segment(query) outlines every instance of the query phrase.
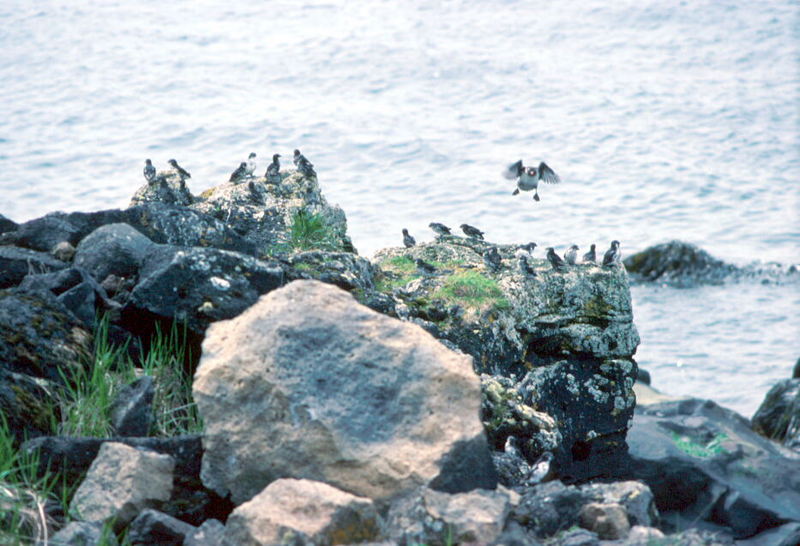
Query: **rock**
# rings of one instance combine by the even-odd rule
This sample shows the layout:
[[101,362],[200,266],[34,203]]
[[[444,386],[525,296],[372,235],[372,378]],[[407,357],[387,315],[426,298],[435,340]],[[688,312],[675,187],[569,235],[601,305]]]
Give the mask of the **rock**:
[[62,385],[64,376],[68,378],[83,367],[88,360],[92,345],[92,336],[85,328],[51,293],[44,291],[28,292],[16,288],[0,291],[0,367],[11,371],[45,379]]
[[659,523],[659,515],[656,507],[653,493],[647,485],[636,481],[622,481],[607,483],[592,483],[581,486],[580,490],[596,503],[619,505],[623,507],[627,520],[634,526],[650,527]]
[[48,544],[52,546],[93,546],[102,544],[105,546],[117,546],[118,542],[116,536],[111,532],[104,532],[103,525],[96,522],[72,521],[59,531],[50,537]]
[[657,544],[665,543],[670,544],[665,539],[665,535],[658,528],[635,525],[630,530],[626,539],[622,544],[633,546]]
[[638,407],[628,437],[631,460],[630,470],[631,478],[643,480],[652,489],[658,507],[667,521],[678,517],[690,521],[702,521],[730,528],[737,539],[746,538],[784,521],[800,521],[800,455],[781,447],[753,433],[746,419],[710,401],[684,399]]
[[143,376],[120,390],[111,405],[110,409],[112,426],[116,435],[123,436],[143,437],[148,435],[153,418],[152,409],[152,404],[155,393],[154,381],[152,376]]
[[0,289],[15,286],[21,282],[24,277],[30,273],[40,273],[63,269],[67,264],[50,256],[46,253],[10,246],[0,246]]
[[496,480],[478,413],[480,402],[479,383],[466,356],[452,353],[416,326],[386,317],[356,303],[345,291],[314,281],[296,281],[269,294],[232,321],[215,323],[210,327],[203,344],[203,354],[193,385],[194,398],[205,423],[203,483],[225,496],[229,491],[235,504],[251,498],[272,481],[285,477],[321,480],[348,492],[380,501],[422,485],[453,493],[479,488],[495,488]]
[[765,531],[749,539],[737,541],[737,546],[797,546],[800,542],[800,523],[796,522],[791,522]]
[[214,519],[210,519],[205,521],[186,536],[184,541],[183,546],[223,546],[225,527],[219,520]]
[[195,247],[182,249],[166,245],[162,245],[148,255],[140,271],[140,279],[122,310],[121,323],[131,331],[142,334],[149,333],[149,325],[158,320],[169,320],[186,321],[188,328],[196,334],[203,334],[207,326],[214,321],[232,318],[250,306],[262,295],[282,285],[284,281],[283,270],[277,263],[263,261],[234,252],[208,248]]
[[388,513],[386,526],[390,537],[398,543],[405,544],[460,544],[465,543],[488,544],[496,540],[501,534],[513,504],[518,501],[518,495],[510,490],[502,488],[495,490],[476,490],[466,493],[450,494],[432,490],[428,488],[424,488],[393,503]]
[[[574,481],[616,476],[625,456],[625,435],[636,403],[632,387],[638,370],[632,358],[640,339],[633,323],[629,284],[624,268],[577,265],[556,272],[547,261],[532,257],[529,262],[537,276],[522,275],[518,265],[517,245],[500,245],[454,236],[442,236],[432,243],[423,243],[411,248],[389,248],[376,253],[374,262],[382,269],[375,282],[377,290],[395,300],[390,307],[402,319],[419,323],[441,340],[473,356],[476,372],[506,377],[512,382],[502,388],[518,407],[535,408],[541,417],[534,429],[516,412],[513,423],[502,423],[507,403],[494,412],[486,403],[482,414],[495,421],[489,435],[498,450],[511,429],[517,429],[516,435],[529,444],[525,454],[531,464],[556,440],[554,468],[559,478]],[[497,247],[502,262],[498,268],[487,269],[482,253],[491,246]],[[435,267],[434,274],[419,272],[414,262],[419,258]]]
[[71,262],[75,254],[76,249],[73,245],[66,241],[62,241],[54,246],[51,250],[53,257],[61,261],[66,262]]
[[114,223],[100,227],[84,238],[78,245],[74,262],[76,266],[83,268],[89,272],[99,283],[112,274],[126,278],[138,278],[138,274],[147,256],[154,252],[156,245],[152,241],[128,224],[120,223]]
[[187,206],[193,203],[194,199],[191,193],[188,189],[183,178],[175,171],[160,171],[156,176],[153,182],[147,183],[139,188],[134,194],[129,205],[131,207],[142,204],[146,202],[155,201],[168,204]]
[[705,251],[692,244],[676,240],[668,243],[661,244],[650,247],[643,251],[632,255],[624,259],[625,268],[633,275],[634,279],[651,282],[657,281],[678,286],[690,286],[707,283],[718,283],[737,271],[736,267],[725,263],[713,257]]
[[20,444],[26,439],[49,434],[52,428],[52,420],[59,417],[58,408],[51,402],[55,399],[57,392],[57,387],[54,383],[40,378],[35,378],[28,375],[16,373],[0,368],[0,413],[3,417],[10,431],[14,434],[15,444]]
[[356,297],[363,296],[374,290],[374,283],[373,279],[375,274],[374,266],[367,260],[349,252],[307,251],[292,255],[287,261],[290,267],[287,271],[290,280],[307,279],[314,279],[328,284],[332,284],[348,291],[353,291]]
[[800,357],[795,364],[793,368],[792,377],[793,379],[797,379],[800,378]]
[[1,214],[0,215],[0,234],[17,230],[18,228],[18,224]]
[[637,376],[636,380],[647,385],[651,385],[651,375],[648,371],[643,369],[640,366],[637,371]]
[[90,213],[77,212],[73,213],[54,212],[42,217],[21,224],[17,230],[0,236],[0,244],[11,244],[39,251],[49,252],[60,243],[67,242],[75,247],[83,237],[102,225],[122,221],[123,215],[120,210],[107,210]]
[[203,453],[200,435],[187,435],[167,438],[89,438],[43,437],[30,440],[23,445],[23,450],[39,461],[38,476],[46,476],[50,471],[58,472],[69,485],[76,484],[83,478],[104,443],[113,442],[123,443],[135,448],[149,450],[171,456],[175,461],[173,493],[168,504],[160,508],[170,515],[197,526],[208,518],[225,519],[233,508],[231,503],[203,487],[200,476],[201,464]]
[[764,400],[752,418],[752,429],[762,435],[783,444],[784,446],[800,451],[800,379],[785,379],[774,385],[767,394]]
[[276,544],[347,544],[377,540],[380,535],[380,522],[376,509],[370,499],[353,495],[337,489],[326,484],[309,480],[281,479],[270,484],[260,493],[234,510],[227,522],[225,533],[226,543],[242,546]]
[[591,503],[582,507],[578,515],[582,527],[596,533],[600,539],[607,540],[613,540],[622,539],[626,537],[630,529],[630,525],[625,510],[621,505],[613,503],[609,504]]
[[131,523],[127,537],[131,544],[154,545],[170,545],[181,546],[184,542],[185,537],[193,533],[197,528],[161,512],[151,509],[144,509]]
[[322,194],[316,178],[307,178],[294,171],[280,173],[283,180],[278,184],[269,184],[262,178],[256,179],[250,184],[225,183],[202,193],[200,201],[194,204],[192,208],[221,220],[262,252],[274,252],[284,246],[286,254],[290,249],[306,249],[315,248],[323,250],[355,252],[347,233],[346,215],[338,205],[330,205]]
[[175,462],[172,457],[147,450],[139,450],[123,444],[112,442],[106,442],[101,447],[84,480],[75,493],[70,505],[70,511],[76,513],[83,520],[91,522],[102,522],[111,521],[117,532],[129,524],[143,509],[154,506],[169,500],[172,487]]

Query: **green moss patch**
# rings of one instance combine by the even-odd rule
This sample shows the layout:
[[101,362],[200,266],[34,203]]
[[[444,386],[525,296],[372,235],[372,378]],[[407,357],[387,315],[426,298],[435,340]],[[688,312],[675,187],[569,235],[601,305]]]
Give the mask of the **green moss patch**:
[[711,440],[705,443],[701,443],[690,437],[673,432],[672,435],[673,440],[678,448],[685,453],[691,456],[701,458],[709,458],[727,451],[721,444],[729,437],[725,434],[718,434]]
[[457,273],[444,279],[442,286],[433,294],[434,298],[441,299],[449,303],[458,304],[464,307],[478,309],[494,308],[499,310],[511,308],[497,282],[475,271],[470,270]]

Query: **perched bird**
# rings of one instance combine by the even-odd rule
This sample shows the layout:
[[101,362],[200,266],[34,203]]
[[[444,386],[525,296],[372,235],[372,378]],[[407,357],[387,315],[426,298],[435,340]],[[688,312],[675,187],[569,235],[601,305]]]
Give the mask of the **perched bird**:
[[186,170],[179,166],[175,159],[170,159],[168,162],[179,175],[183,181],[185,178],[191,178],[191,175]]
[[280,172],[280,161],[279,163],[280,154],[274,154],[272,161],[266,170],[265,177],[269,183],[276,183],[281,181]]
[[544,162],[540,162],[538,168],[534,167],[525,167],[521,159],[515,163],[509,165],[502,175],[509,180],[516,180],[517,186],[512,195],[517,195],[521,191],[529,191],[534,190],[533,200],[539,201],[538,188],[539,180],[549,184],[556,184],[560,182],[559,176]]
[[519,255],[519,266],[521,271],[524,276],[536,277],[537,273],[531,267],[525,255]]
[[433,265],[426,262],[419,258],[415,258],[415,263],[419,272],[423,274],[432,274],[436,272],[436,268]]
[[605,252],[603,260],[603,266],[611,266],[620,263],[621,259],[620,242],[616,240],[611,242],[611,247]]
[[299,166],[300,161],[307,161],[306,159],[300,151],[299,149],[295,149],[293,153],[293,162],[296,168],[297,167]]
[[248,188],[250,195],[251,201],[258,203],[263,203],[262,196],[258,188],[252,180],[248,182]]
[[547,481],[549,481],[555,477],[552,466],[553,454],[547,451],[542,454],[532,466],[531,471],[526,480],[524,485],[531,486]]
[[483,232],[476,228],[467,224],[461,224],[460,227],[462,230],[468,237],[475,238],[482,240],[484,239],[484,232]]
[[250,153],[248,157],[246,174],[248,177],[252,177],[257,167],[256,160],[256,153]]
[[308,178],[312,177],[316,177],[316,173],[311,162],[308,161],[302,153],[300,153],[299,149],[295,149],[294,154],[293,161],[299,172],[301,172],[304,176]]
[[146,159],[145,164],[143,171],[144,177],[148,183],[152,182],[155,178],[156,174],[156,170],[152,163],[150,159]]
[[241,162],[239,166],[231,175],[229,181],[232,182],[238,182],[247,176],[247,162]]
[[434,222],[430,222],[429,226],[434,232],[441,236],[446,235],[452,234],[450,228],[443,224]]
[[529,243],[522,245],[521,244],[518,248],[522,250],[523,250],[532,256],[534,249],[538,246],[537,243],[533,242],[529,242]]
[[501,268],[502,264],[502,259],[496,247],[491,247],[483,253],[483,258],[486,267],[493,271],[497,271]]
[[588,263],[596,263],[596,247],[595,243],[590,245],[590,250],[586,252],[583,256],[583,262]]
[[553,268],[558,270],[563,269],[566,265],[562,258],[558,256],[552,247],[547,247],[547,258],[553,267]]
[[571,265],[575,265],[577,260],[577,255],[579,248],[578,246],[573,244],[569,248],[565,253],[564,257],[567,263]]
[[408,248],[415,246],[416,244],[415,238],[409,234],[407,229],[403,227],[402,231],[403,237],[403,242],[405,247]]

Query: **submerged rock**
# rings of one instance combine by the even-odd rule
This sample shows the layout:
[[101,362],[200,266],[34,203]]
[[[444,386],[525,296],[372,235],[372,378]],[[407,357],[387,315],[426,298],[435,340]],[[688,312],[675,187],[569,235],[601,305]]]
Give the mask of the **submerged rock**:
[[253,497],[271,481],[287,477],[323,481],[348,492],[380,501],[422,485],[449,492],[466,491],[477,487],[494,488],[496,481],[478,413],[480,405],[479,382],[471,368],[470,359],[446,349],[418,327],[379,314],[359,304],[343,290],[314,281],[296,281],[268,295],[235,319],[211,325],[203,345],[203,354],[192,391],[205,424],[203,478],[206,485],[239,503]]
[[655,281],[682,286],[692,286],[697,284],[718,283],[737,271],[736,267],[713,257],[707,252],[692,244],[676,240],[666,243],[653,246],[624,259],[625,267],[634,279],[651,282]]

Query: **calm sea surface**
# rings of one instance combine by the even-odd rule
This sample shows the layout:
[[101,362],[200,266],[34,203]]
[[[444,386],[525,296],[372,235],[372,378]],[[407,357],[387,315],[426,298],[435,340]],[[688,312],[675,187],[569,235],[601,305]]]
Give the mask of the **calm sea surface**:
[[[420,239],[429,238],[428,221],[477,224],[496,242],[534,241],[559,248],[620,239],[626,254],[675,237],[698,244],[720,258],[740,265],[756,261],[799,262],[800,232],[800,5],[797,1],[606,2],[453,1],[265,2],[246,8],[222,1],[162,2],[3,1],[0,12],[0,213],[20,222],[49,212],[123,207],[140,183],[143,160],[150,157],[159,168],[172,156],[193,174],[191,189],[196,193],[223,181],[250,151],[258,152],[264,170],[269,155],[300,147],[315,165],[326,196],[346,210],[354,242],[363,254],[398,243],[404,226]],[[653,373],[654,385],[672,393],[710,397],[749,416],[774,380],[787,377],[800,352],[800,289],[797,282],[771,286],[754,282],[688,290],[654,287],[634,288],[636,321],[642,335],[639,362]],[[525,194],[512,198],[513,185],[499,177],[501,167],[520,158],[546,161],[563,179],[561,186],[543,188],[539,204]]]

